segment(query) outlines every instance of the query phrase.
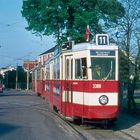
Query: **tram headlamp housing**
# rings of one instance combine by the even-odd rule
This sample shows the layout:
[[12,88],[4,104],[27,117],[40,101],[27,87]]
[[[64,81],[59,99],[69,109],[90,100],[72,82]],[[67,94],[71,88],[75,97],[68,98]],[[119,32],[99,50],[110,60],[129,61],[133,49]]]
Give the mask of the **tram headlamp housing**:
[[107,104],[109,100],[107,96],[105,95],[103,95],[99,97],[99,103],[102,105],[106,105]]

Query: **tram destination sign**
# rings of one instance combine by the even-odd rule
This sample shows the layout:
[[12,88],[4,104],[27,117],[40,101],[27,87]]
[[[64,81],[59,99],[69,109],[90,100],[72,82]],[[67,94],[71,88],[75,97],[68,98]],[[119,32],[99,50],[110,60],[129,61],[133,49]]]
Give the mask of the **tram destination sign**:
[[115,51],[107,50],[92,50],[91,52],[90,50],[90,55],[93,56],[115,56]]

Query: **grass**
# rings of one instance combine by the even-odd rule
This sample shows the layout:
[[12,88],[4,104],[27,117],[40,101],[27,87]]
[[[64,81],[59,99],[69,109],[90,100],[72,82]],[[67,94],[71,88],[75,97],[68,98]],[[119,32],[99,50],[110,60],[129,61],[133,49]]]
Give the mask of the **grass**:
[[[127,105],[128,107],[127,99],[123,100],[121,107],[124,108],[128,108]],[[140,97],[138,98],[136,98],[134,99],[137,107],[140,108]]]
[[140,98],[136,98],[138,99],[135,99],[135,103],[139,106],[140,106]]

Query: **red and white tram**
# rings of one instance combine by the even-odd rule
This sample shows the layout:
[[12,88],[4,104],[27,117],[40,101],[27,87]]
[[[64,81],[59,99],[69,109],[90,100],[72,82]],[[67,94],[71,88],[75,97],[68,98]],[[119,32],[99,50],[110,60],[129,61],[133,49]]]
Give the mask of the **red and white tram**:
[[118,99],[119,95],[118,86],[118,48],[115,44],[110,44],[108,35],[104,34],[97,34],[96,37],[96,42],[86,43],[72,44],[68,43],[61,47],[56,49],[54,53],[55,55],[50,59],[46,62],[45,66],[35,68],[33,72],[33,88],[35,92],[45,97],[49,102],[52,108],[54,108],[59,111],[60,114],[67,118],[73,119],[77,118],[81,118],[83,120],[114,120],[117,118],[119,110],[119,103]]

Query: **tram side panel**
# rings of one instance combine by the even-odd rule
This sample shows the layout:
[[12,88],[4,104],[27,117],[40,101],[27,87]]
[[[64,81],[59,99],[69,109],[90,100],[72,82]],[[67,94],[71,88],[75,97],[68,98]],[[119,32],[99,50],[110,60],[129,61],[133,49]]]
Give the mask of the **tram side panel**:
[[[73,85],[73,101],[74,115],[77,116],[82,116],[83,118],[94,119],[107,119],[116,118],[118,114],[119,109],[118,102],[118,90],[117,85],[118,87],[118,82],[107,81],[107,82],[96,81],[80,82],[77,81],[77,84]],[[108,100],[108,102],[106,105],[102,105],[99,100],[99,98],[102,96],[107,96]],[[109,87],[113,87],[113,89],[111,88],[107,88]],[[82,87],[84,88],[81,88]]]
[[60,110],[61,94],[61,81],[59,80],[53,80],[52,83],[52,102],[54,109]]
[[[111,81],[106,82],[96,81],[64,81],[64,90],[62,93],[62,114],[67,117],[77,117],[91,119],[113,119],[117,118],[118,113],[119,109],[118,102],[118,83],[116,80],[115,82]],[[104,95],[108,97],[109,102],[105,105],[100,104],[99,99],[101,95]],[[97,87],[95,88],[92,87],[95,86],[95,83]],[[102,88],[99,87],[103,86],[102,87]],[[104,93],[103,91],[104,88]]]
[[37,86],[36,93],[40,96],[44,95],[43,94],[43,80],[37,80]]
[[73,105],[73,81],[71,80],[65,80],[61,83],[63,83],[62,86],[62,91],[61,106],[61,112],[64,116],[69,117],[73,117],[74,115],[74,113],[73,108],[74,110]]
[[[118,83],[116,80],[115,82],[111,81],[105,81],[107,82],[99,81],[59,81],[61,80],[55,81],[53,80],[49,81],[48,79],[49,87],[48,85],[47,97],[52,108],[56,107],[56,109],[60,111],[60,113],[67,117],[78,117],[90,119],[113,119],[117,118],[118,113],[119,109],[118,100]],[[100,96],[101,96],[105,94],[108,98],[108,103],[105,105],[101,105],[99,101]],[[41,94],[42,90],[42,81],[40,80],[41,81],[37,81],[37,93]],[[92,87],[95,86],[95,83],[97,87]],[[102,88],[99,87],[103,86],[102,87]],[[104,93],[103,91],[104,88]]]
[[35,80],[32,80],[32,91],[35,92]]
[[43,99],[47,99],[49,97],[47,97],[46,84],[46,80],[44,78],[42,81],[42,95]]
[[50,81],[49,80],[45,80],[44,85],[45,83],[44,89],[45,87],[44,91],[45,89],[45,98],[48,102],[49,101],[50,95]]

